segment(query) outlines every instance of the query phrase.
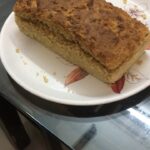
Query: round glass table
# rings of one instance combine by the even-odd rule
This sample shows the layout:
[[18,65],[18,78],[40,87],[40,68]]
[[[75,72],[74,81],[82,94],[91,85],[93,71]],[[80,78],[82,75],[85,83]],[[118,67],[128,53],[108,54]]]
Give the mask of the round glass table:
[[[41,126],[57,138],[71,149],[79,150],[83,149],[84,150],[131,150],[135,149],[138,150],[150,150],[150,87],[136,95],[122,101],[117,102],[105,105],[86,107],[79,107],[62,105],[49,102],[45,101],[38,97],[34,96],[23,89],[12,80],[6,72],[1,62],[0,63],[0,96],[2,97],[11,104],[18,110],[31,119],[36,123]],[[0,0],[0,27],[8,15],[11,11],[12,6],[16,0]]]

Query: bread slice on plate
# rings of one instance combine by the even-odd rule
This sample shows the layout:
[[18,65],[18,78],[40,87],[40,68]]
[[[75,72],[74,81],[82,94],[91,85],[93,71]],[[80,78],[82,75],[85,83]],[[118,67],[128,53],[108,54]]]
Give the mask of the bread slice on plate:
[[121,9],[116,7],[109,3],[103,0],[68,0],[17,0],[14,9],[16,22],[22,32],[28,36],[38,41],[44,45],[49,48],[62,57],[72,63],[77,65],[92,75],[106,83],[113,83],[121,78],[129,69],[139,58],[143,54],[146,47],[150,41],[150,33],[147,27],[139,21],[130,17],[126,12]]

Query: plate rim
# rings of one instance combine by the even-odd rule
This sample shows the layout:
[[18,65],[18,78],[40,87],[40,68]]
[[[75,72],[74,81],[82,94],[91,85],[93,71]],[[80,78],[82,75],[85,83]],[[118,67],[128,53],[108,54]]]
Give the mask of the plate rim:
[[3,50],[1,50],[2,45],[3,45],[2,43],[8,22],[9,23],[10,18],[15,16],[13,11],[8,17],[5,22],[1,30],[0,41],[0,55],[1,61],[4,67],[8,73],[16,83],[22,87],[27,91],[33,94],[34,95],[39,97],[45,100],[61,104],[69,105],[80,106],[90,106],[106,104],[123,100],[132,96],[136,94],[137,94],[145,89],[150,86],[150,80],[141,86],[128,92],[129,93],[123,93],[112,98],[110,97],[104,99],[100,98],[96,98],[86,101],[87,100],[82,100],[74,101],[76,100],[67,99],[63,98],[63,99],[56,97],[51,97],[46,94],[44,94],[38,90],[33,88],[29,86],[24,82],[19,79],[15,74],[16,73],[13,73],[12,69],[9,68],[9,66],[5,60],[5,56],[3,54]]

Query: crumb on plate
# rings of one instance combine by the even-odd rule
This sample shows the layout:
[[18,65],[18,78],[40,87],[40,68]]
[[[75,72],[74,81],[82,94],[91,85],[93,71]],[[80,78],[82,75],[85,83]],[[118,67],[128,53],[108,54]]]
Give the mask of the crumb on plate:
[[44,75],[43,78],[44,82],[47,83],[48,83],[48,79],[47,76]]
[[123,0],[123,3],[126,4],[127,4],[128,0]]
[[16,48],[16,53],[20,53],[20,49],[18,48]]

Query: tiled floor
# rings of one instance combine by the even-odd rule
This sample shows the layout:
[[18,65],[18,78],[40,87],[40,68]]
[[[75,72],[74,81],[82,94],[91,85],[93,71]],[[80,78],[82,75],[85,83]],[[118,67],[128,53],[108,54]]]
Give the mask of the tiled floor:
[[[33,126],[28,120],[23,117],[20,118],[22,119],[27,132],[32,142],[31,143],[26,149],[27,150],[47,150],[47,148],[44,138],[41,133],[40,130]],[[13,146],[10,143],[6,137],[6,136],[0,126],[0,149],[3,150],[14,150]]]

